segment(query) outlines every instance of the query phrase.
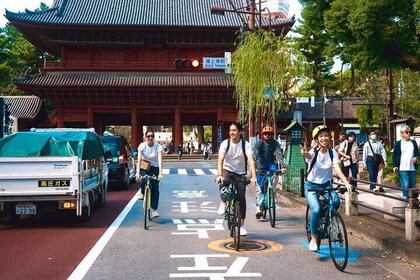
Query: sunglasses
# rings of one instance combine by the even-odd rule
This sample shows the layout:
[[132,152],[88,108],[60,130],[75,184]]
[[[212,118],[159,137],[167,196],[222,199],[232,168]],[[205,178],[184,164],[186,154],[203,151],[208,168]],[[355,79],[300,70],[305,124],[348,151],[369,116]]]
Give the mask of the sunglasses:
[[156,136],[152,135],[146,135],[147,138],[154,138]]

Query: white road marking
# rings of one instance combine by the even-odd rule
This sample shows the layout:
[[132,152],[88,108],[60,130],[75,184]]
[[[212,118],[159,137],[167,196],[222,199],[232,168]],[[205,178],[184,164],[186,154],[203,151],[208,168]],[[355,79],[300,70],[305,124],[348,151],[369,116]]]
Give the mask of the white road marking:
[[178,169],[178,174],[181,175],[187,175],[188,174],[186,169]]
[[166,175],[164,174],[169,174],[170,173],[170,169],[163,168],[162,171],[163,174]]
[[72,273],[67,280],[78,280],[83,278],[91,267],[99,255],[103,250],[113,235],[119,227],[136,202],[140,191],[140,189],[131,199],[123,210],[106,231],[96,243],[93,247],[81,262]]
[[210,169],[208,170],[214,174],[214,175],[218,175],[218,170],[216,169]]
[[201,169],[194,169],[194,172],[198,175],[205,175],[204,171]]

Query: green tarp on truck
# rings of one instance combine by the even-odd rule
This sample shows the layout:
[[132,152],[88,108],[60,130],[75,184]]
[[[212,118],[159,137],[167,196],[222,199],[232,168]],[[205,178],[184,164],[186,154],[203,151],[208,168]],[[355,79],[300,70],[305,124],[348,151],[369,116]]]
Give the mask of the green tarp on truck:
[[103,148],[99,138],[95,132],[89,131],[81,131],[75,130],[73,131],[52,129],[48,130],[29,132],[18,132],[1,139],[0,140],[0,157],[27,157],[50,156],[77,156],[82,160],[89,160],[99,158],[103,156]]

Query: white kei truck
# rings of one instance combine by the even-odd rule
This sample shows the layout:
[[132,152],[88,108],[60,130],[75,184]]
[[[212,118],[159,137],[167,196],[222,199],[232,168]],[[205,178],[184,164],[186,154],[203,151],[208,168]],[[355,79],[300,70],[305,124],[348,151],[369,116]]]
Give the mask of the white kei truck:
[[40,218],[49,217],[56,214],[60,211],[73,211],[79,221],[88,221],[91,216],[91,211],[94,206],[101,208],[105,206],[105,196],[108,185],[108,169],[100,139],[93,129],[78,129],[58,128],[56,129],[33,129],[27,132],[17,132],[0,140],[0,221],[17,221],[23,215],[35,215]]

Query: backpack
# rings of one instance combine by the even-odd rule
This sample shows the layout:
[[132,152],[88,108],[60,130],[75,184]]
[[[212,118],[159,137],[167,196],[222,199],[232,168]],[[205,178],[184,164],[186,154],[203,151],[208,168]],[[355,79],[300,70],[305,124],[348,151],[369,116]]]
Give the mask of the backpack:
[[[247,166],[248,162],[246,161],[248,161],[245,151],[245,141],[242,137],[241,139],[242,145],[242,149],[245,160],[245,175],[247,172]],[[230,139],[228,139],[227,147],[225,153],[225,155],[228,151],[230,147]]]
[[[307,179],[308,174],[311,172],[316,162],[318,153],[319,153],[319,150],[316,150],[314,156],[314,157],[311,162],[310,165],[310,167],[308,171],[307,171],[305,175],[305,179]],[[329,154],[331,159],[331,162],[333,162],[333,153],[332,149],[328,149]]]

